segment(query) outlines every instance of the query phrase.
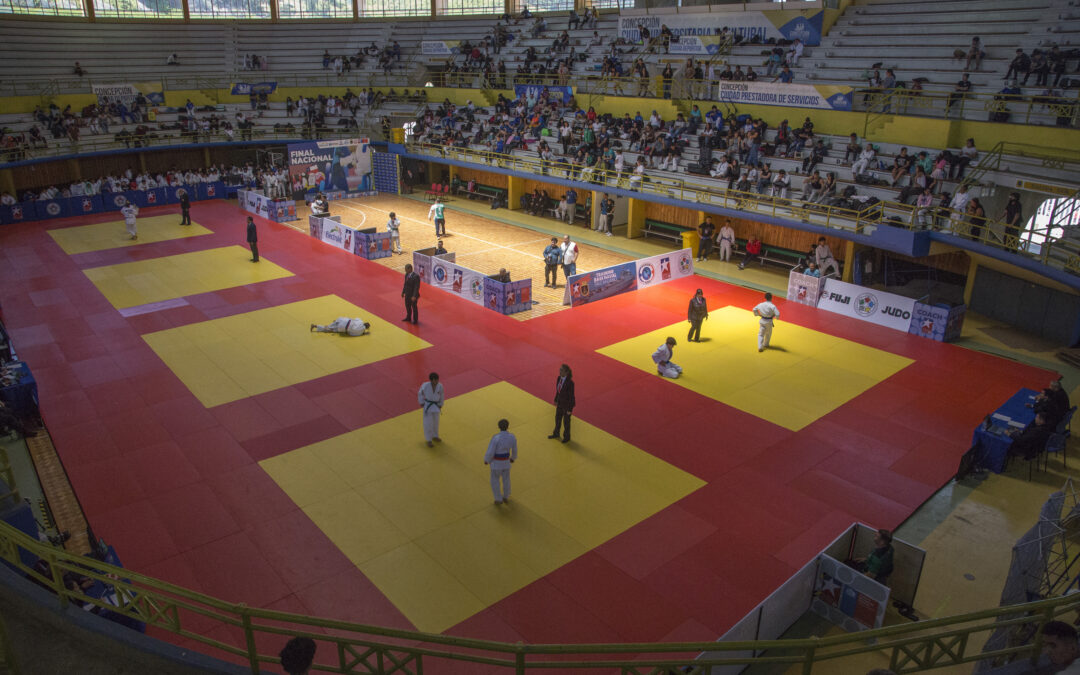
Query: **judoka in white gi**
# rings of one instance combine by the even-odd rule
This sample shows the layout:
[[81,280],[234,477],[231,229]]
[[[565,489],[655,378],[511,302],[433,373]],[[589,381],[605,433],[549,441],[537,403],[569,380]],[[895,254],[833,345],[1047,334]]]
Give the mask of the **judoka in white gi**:
[[765,293],[765,300],[753,308],[753,314],[759,318],[758,351],[761,352],[768,347],[771,339],[774,319],[778,318],[780,314],[778,309],[772,302],[772,293]]
[[336,333],[351,336],[360,336],[365,334],[370,327],[370,323],[365,322],[359,318],[338,317],[330,325],[320,325],[312,323],[309,331],[316,332]]
[[673,349],[676,344],[676,340],[672,337],[668,337],[665,343],[659,346],[652,356],[653,361],[657,366],[658,373],[662,376],[674,379],[678,378],[682,373],[684,369],[671,361],[673,354]]
[[442,409],[445,399],[443,386],[439,381],[439,375],[433,371],[429,376],[429,381],[422,384],[418,392],[418,402],[422,409],[424,435],[428,447],[433,447],[433,441],[441,442],[439,435],[439,423]]
[[508,502],[511,492],[510,469],[517,456],[517,448],[516,437],[508,431],[509,423],[507,419],[500,419],[498,423],[499,432],[492,437],[484,457],[484,463],[491,466],[490,482],[496,506]]
[[137,239],[136,218],[139,210],[137,206],[131,202],[127,202],[120,210],[124,217],[126,230],[132,240]]

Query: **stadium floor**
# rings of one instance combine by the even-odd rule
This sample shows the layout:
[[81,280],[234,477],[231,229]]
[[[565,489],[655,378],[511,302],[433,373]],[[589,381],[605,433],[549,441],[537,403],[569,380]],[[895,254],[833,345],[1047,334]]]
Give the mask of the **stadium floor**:
[[[699,276],[521,322],[430,289],[422,288],[419,327],[401,325],[400,272],[338,252],[289,227],[260,220],[260,254],[281,271],[255,279],[243,249],[245,214],[227,201],[193,203],[192,218],[209,232],[193,236],[158,234],[133,245],[90,227],[93,243],[58,231],[112,221],[110,215],[4,227],[0,232],[3,319],[39,383],[42,413],[94,531],[115,546],[127,567],[197,591],[249,605],[401,628],[424,627],[462,636],[537,643],[713,640],[854,521],[891,528],[901,523],[950,479],[978,421],[1021,386],[1039,386],[1051,372],[783,302],[772,350],[757,354],[753,326],[742,319],[761,293]],[[516,415],[521,457],[513,471],[516,498],[508,508],[492,506],[480,462],[487,437],[501,415]],[[335,337],[314,341],[307,323],[332,321],[335,295],[345,314],[359,307],[377,326],[357,349],[379,333],[398,336],[344,369]],[[424,452],[414,393],[431,369],[440,372],[448,393],[444,457],[413,460]],[[548,439],[553,381],[561,362],[573,366],[577,388],[575,441],[567,447]],[[693,367],[679,383],[661,379],[648,369],[647,335],[669,328],[679,340],[675,359]],[[701,286],[715,315],[705,326],[700,355],[683,341],[686,301]],[[359,477],[339,490],[323,489],[345,474],[302,462],[279,470],[293,452],[310,459],[319,443]],[[740,407],[724,383],[765,381],[783,359],[790,388],[774,382]],[[462,586],[465,592],[416,596],[395,569]],[[143,293],[141,306],[95,285],[106,269],[125,278],[124,298]],[[384,473],[372,474],[337,440],[349,433]],[[532,480],[530,455],[544,458],[543,470],[570,480]],[[208,624],[195,629],[232,642],[239,631]],[[846,343],[862,354],[846,364],[828,356]],[[290,345],[289,368],[282,366],[270,338]],[[317,300],[310,314],[270,310]],[[441,499],[452,501],[458,511],[432,519]],[[463,216],[449,227],[471,237],[472,224]],[[474,574],[488,564],[492,591]],[[364,491],[371,479],[399,488]],[[222,372],[236,388],[219,397]],[[380,197],[404,210],[416,202]],[[819,395],[829,406],[799,405]],[[172,210],[144,209],[146,220]],[[317,367],[299,367],[301,352]],[[233,335],[245,323],[254,335]]]

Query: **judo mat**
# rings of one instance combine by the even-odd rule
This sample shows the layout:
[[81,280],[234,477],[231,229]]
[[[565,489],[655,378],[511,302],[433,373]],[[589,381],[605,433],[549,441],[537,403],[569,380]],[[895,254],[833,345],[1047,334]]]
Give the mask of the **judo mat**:
[[677,340],[672,361],[684,368],[683,374],[672,383],[793,431],[798,431],[913,363],[911,359],[783,321],[783,317],[775,322],[770,349],[759,353],[757,349],[758,319],[749,311],[731,305],[710,312],[709,319],[703,322],[700,343],[687,342],[688,321],[671,325],[600,348],[599,353],[650,373],[657,373],[651,354],[670,336]]
[[65,253],[72,255],[89,252],[199,236],[211,234],[209,230],[193,220],[190,226],[179,226],[179,215],[161,215],[137,218],[138,239],[133,241],[127,233],[124,221],[119,220],[80,226],[62,228],[49,230],[49,234]]
[[218,248],[86,269],[84,273],[115,308],[121,309],[208,292],[292,276],[291,272],[262,257],[259,263],[250,263],[250,250],[239,245]]
[[[330,295],[188,325],[144,335],[144,340],[199,400],[207,408],[263,393],[429,347],[429,343],[334,295]],[[354,337],[310,331],[310,323],[326,324],[341,316],[364,319],[372,325],[368,333]]]
[[[421,411],[415,411],[262,461],[261,466],[296,504],[419,630],[440,633],[584,554],[705,485],[703,481],[581,420],[574,420],[571,444],[548,439],[555,407],[504,381],[448,399],[443,410],[439,443],[429,450],[424,443]],[[495,506],[483,455],[500,418],[507,418],[518,442],[518,458],[511,471],[512,494],[509,504]]]

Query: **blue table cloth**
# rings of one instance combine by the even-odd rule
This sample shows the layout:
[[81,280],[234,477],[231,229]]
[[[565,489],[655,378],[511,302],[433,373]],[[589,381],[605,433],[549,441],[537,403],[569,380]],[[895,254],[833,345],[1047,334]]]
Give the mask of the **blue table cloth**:
[[38,406],[38,393],[35,380],[28,366],[23,362],[13,362],[3,367],[8,372],[14,375],[14,382],[9,382],[6,378],[0,385],[0,398],[10,409],[13,414],[21,419],[36,417]]
[[976,454],[976,465],[998,473],[1002,471],[1008,452],[1013,440],[1007,433],[1012,430],[1023,431],[1034,419],[1035,413],[1028,405],[1033,403],[1038,392],[1032,389],[1022,388],[988,417],[989,427],[983,422],[975,430],[972,441],[972,446],[978,448]]

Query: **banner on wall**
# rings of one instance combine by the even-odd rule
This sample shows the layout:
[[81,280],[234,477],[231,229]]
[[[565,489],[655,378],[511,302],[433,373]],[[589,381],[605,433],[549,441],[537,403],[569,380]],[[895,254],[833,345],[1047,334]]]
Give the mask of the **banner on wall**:
[[848,631],[853,632],[881,627],[889,601],[890,589],[828,555],[823,554],[818,557],[818,579],[815,590],[815,596],[811,604],[811,610]]
[[518,85],[515,85],[515,97],[521,99],[539,99],[545,89],[548,93],[550,99],[560,101],[566,103],[573,95],[573,87],[569,86]]
[[295,201],[273,200],[254,190],[239,190],[238,195],[238,203],[242,210],[278,222],[285,222],[297,219]]
[[233,84],[231,92],[232,95],[248,96],[252,94],[271,94],[276,90],[277,84],[274,80],[268,82],[250,83],[238,82]]
[[818,308],[905,332],[909,332],[916,300],[891,293],[879,291],[829,278],[825,280],[824,289],[818,304]]
[[92,91],[98,100],[98,104],[105,104],[111,101],[122,102],[128,109],[141,92],[152,105],[164,105],[164,98],[160,82],[150,82],[148,83],[135,83],[91,84]]
[[960,335],[967,306],[962,305],[954,307],[943,305],[932,305],[916,302],[908,332],[912,334],[943,342],[954,340]]
[[372,152],[368,138],[303,142],[287,144],[290,182],[294,185],[301,184],[303,191],[316,190],[328,193],[337,192],[352,194],[372,192]]
[[720,35],[683,35],[679,37],[677,42],[674,41],[669,44],[669,53],[675,55],[699,55],[703,56],[714,55],[720,51],[721,43]]
[[717,100],[737,103],[848,111],[852,109],[853,88],[846,86],[822,85],[809,85],[762,82],[742,82],[720,81],[717,90]]
[[510,314],[522,311],[531,307],[531,279],[505,283],[496,280],[489,277],[484,277],[484,291],[485,303],[488,309],[504,314]]
[[[744,43],[754,40],[764,44],[769,38],[794,40],[799,39],[806,45],[819,45],[823,26],[824,11],[820,9],[804,10],[783,10],[679,14],[620,15],[616,35],[634,43],[640,40],[640,26],[645,25],[653,37],[658,36],[662,26],[666,25],[681,44],[683,36],[702,38],[719,35],[726,26],[734,35],[741,37]],[[671,53],[697,53],[693,52],[676,52],[674,42],[670,45]]]
[[451,56],[459,53],[460,40],[426,40],[421,42],[421,52],[423,55],[442,56]]
[[786,300],[810,306],[817,307],[824,283],[824,278],[794,272],[790,272]]
[[692,249],[681,250],[640,259],[631,263],[625,263],[571,276],[567,281],[563,304],[578,306],[623,293],[640,289],[679,278],[694,275]]

